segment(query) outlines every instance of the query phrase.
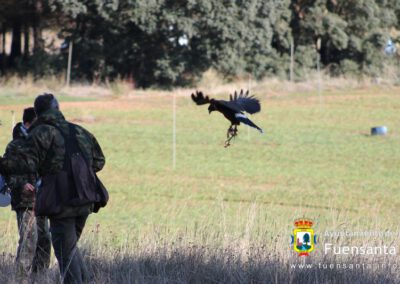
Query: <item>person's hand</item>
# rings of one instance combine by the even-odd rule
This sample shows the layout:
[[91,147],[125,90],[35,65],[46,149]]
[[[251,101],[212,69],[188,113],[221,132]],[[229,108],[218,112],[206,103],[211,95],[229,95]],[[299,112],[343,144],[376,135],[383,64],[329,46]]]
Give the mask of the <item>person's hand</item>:
[[27,199],[28,200],[34,200],[35,196],[35,187],[31,184],[30,183],[26,183],[23,187],[22,192],[21,190],[21,195],[23,200]]
[[31,184],[30,183],[26,183],[23,187],[24,190],[29,192],[33,192],[35,191],[35,187]]

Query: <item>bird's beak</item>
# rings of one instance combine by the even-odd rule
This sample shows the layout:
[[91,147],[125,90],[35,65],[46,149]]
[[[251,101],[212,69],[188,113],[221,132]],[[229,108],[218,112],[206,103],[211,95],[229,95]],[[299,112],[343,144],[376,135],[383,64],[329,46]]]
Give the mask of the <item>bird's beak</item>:
[[209,114],[211,114],[211,110],[209,110]]

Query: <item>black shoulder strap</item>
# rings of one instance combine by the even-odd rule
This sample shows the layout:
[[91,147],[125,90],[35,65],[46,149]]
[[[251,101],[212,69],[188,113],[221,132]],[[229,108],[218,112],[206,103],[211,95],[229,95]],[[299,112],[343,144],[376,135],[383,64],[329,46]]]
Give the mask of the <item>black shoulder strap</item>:
[[68,162],[72,155],[77,153],[81,153],[84,159],[86,160],[86,158],[79,146],[76,135],[77,135],[76,129],[74,124],[67,122],[68,126],[69,132],[68,134],[63,131],[58,125],[54,124],[49,124],[57,129],[63,137],[65,142],[65,149],[64,162],[63,169],[65,170],[69,170],[69,164]]

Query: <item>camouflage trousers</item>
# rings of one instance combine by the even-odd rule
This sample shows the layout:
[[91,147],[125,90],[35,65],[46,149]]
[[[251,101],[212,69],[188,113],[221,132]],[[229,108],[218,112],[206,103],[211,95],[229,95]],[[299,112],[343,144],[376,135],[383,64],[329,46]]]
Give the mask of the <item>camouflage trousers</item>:
[[30,272],[39,272],[49,267],[50,262],[51,244],[48,221],[47,217],[35,217],[34,212],[29,209],[20,209],[16,211],[19,235],[19,240],[16,260],[18,276],[23,277],[29,276]]

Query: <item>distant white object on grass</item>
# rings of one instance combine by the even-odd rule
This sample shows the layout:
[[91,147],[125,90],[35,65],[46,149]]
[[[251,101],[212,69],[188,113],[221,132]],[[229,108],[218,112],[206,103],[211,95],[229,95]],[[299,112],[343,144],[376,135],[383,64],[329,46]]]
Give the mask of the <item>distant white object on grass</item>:
[[379,126],[371,128],[371,135],[387,135],[388,130],[386,126]]

